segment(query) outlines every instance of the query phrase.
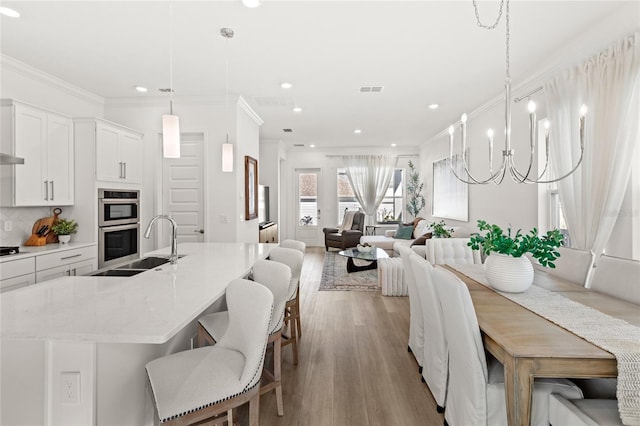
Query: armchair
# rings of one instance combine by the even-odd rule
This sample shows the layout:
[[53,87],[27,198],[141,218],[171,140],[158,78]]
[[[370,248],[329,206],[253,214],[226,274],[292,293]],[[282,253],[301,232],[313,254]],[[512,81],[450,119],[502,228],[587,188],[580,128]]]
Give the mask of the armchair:
[[338,248],[344,250],[347,248],[356,247],[360,240],[360,238],[364,232],[365,215],[361,212],[354,212],[353,219],[350,229],[346,229],[341,232],[338,228],[322,228],[325,236],[325,247],[327,252],[329,247]]

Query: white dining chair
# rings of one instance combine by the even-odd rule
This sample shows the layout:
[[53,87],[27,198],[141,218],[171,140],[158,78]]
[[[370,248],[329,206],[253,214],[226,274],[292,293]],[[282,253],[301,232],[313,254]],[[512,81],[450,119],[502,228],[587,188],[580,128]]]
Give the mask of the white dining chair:
[[233,409],[248,402],[250,426],[259,426],[259,399],[260,381],[273,307],[273,294],[266,287],[245,279],[235,279],[227,286],[226,293],[229,316],[228,330],[216,345],[180,352],[151,361],[145,365],[159,422],[178,425],[198,423],[213,417],[226,417],[229,424],[233,424]]
[[471,249],[468,245],[470,238],[432,238],[425,241],[426,253],[426,258],[432,265],[451,264],[481,264],[482,262],[480,251]]
[[[467,286],[449,271],[436,266],[432,273],[435,288],[442,307],[445,336],[449,352],[449,376],[446,400],[445,419],[450,426],[507,425],[504,380],[504,368],[492,357],[487,361],[478,323],[471,297]],[[566,379],[535,379],[532,397],[531,426],[549,426],[548,400],[548,395],[553,392],[572,399],[582,398],[581,390]]]
[[593,276],[589,287],[593,290],[602,293],[636,304],[640,304],[640,261],[605,255],[601,255],[596,262],[594,267]]
[[284,321],[287,334],[283,333],[282,346],[292,345],[293,359],[294,366],[298,364],[298,357],[297,344],[300,333],[298,329],[300,322],[300,309],[298,296],[300,279],[303,261],[303,254],[298,250],[289,248],[277,247],[269,251],[269,260],[285,264],[291,269],[291,279],[285,309],[285,316]]
[[407,285],[409,298],[409,327],[408,350],[415,358],[419,367],[419,373],[422,374],[424,353],[424,324],[420,296],[417,289],[414,275],[409,257],[413,251],[407,246],[403,246],[398,248],[399,253],[402,260],[403,273],[403,277]]
[[594,258],[592,251],[566,247],[558,247],[557,250],[560,254],[560,257],[554,261],[555,268],[551,268],[540,266],[534,259],[532,262],[537,269],[543,270],[554,276],[579,285],[584,287],[589,279],[589,275],[591,271]]
[[432,276],[433,266],[426,260],[411,250],[409,258],[421,304],[423,317],[424,341],[424,348],[422,377],[427,384],[435,400],[438,412],[443,412],[446,401],[446,396],[448,372],[448,352],[444,332],[441,306],[436,294]]
[[569,399],[557,394],[551,394],[549,397],[549,421],[551,426],[623,426],[617,406],[618,401],[615,399]]
[[[263,382],[260,392],[261,396],[275,389],[277,412],[279,416],[284,416],[281,377],[281,355],[282,333],[286,300],[291,277],[291,270],[287,265],[277,262],[262,260],[256,260],[252,268],[252,280],[263,285],[272,292],[274,299],[274,307],[269,329],[269,336],[267,344],[273,346],[273,364],[270,370],[265,367],[263,374],[268,378],[268,384]],[[213,345],[223,337],[227,331],[229,320],[229,311],[222,311],[202,316],[198,321],[198,345],[202,346],[204,342]]]

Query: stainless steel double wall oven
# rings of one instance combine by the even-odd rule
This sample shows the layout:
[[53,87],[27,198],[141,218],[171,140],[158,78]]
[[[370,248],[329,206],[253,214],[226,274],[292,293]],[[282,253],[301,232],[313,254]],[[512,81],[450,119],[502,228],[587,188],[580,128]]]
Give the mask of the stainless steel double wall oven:
[[139,255],[140,233],[139,190],[122,190],[98,189],[98,223],[99,227],[98,244],[98,265],[100,269],[118,264],[128,260],[137,259]]

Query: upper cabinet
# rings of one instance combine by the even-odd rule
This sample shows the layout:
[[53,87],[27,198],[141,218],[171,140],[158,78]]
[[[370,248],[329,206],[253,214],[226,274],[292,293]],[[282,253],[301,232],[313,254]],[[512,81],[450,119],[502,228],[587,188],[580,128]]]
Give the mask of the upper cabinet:
[[[95,131],[96,173],[96,180],[101,181],[128,183],[142,183],[142,134],[122,126],[99,119],[92,119]],[[84,124],[88,122],[83,119]]]
[[24,164],[16,165],[1,165],[2,176],[1,201],[3,206],[55,206],[74,205],[74,144],[72,120],[66,116],[13,100],[3,99],[1,103],[2,117],[1,152],[24,158]]

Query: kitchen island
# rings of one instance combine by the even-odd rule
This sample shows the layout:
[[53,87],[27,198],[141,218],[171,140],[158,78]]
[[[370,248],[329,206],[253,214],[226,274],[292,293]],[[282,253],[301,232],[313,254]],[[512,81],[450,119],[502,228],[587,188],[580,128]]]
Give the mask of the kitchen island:
[[[1,319],[0,329],[2,365],[0,424],[57,424],[138,425],[153,424],[154,410],[148,390],[144,367],[147,362],[160,356],[191,348],[195,335],[197,318],[206,313],[223,309],[226,285],[233,279],[246,276],[255,261],[266,257],[275,245],[231,243],[184,243],[177,248],[181,257],[176,265],[167,264],[131,277],[66,277],[27,287],[0,295]],[[147,255],[169,255],[168,248]]]

